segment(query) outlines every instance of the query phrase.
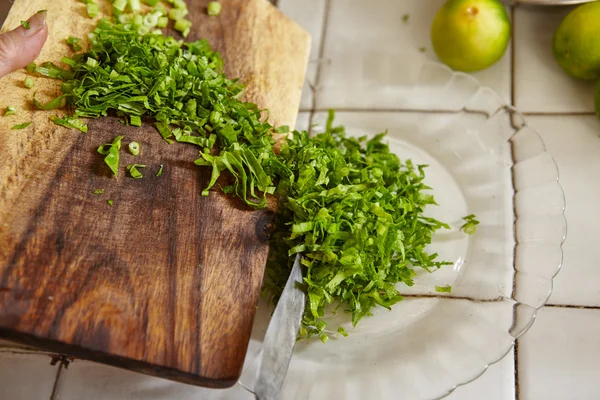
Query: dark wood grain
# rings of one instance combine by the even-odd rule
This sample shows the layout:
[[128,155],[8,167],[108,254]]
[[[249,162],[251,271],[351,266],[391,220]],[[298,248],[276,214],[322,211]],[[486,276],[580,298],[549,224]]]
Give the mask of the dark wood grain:
[[[91,121],[87,135],[58,128],[32,112],[32,130],[10,132],[5,122],[0,123],[0,156],[9,161],[0,166],[0,336],[75,356],[189,383],[215,387],[229,387],[239,378],[249,339],[268,251],[266,227],[274,214],[271,210],[253,211],[231,197],[214,190],[207,198],[199,194],[208,181],[209,172],[192,164],[198,153],[195,146],[165,143],[149,123],[140,128],[125,127],[112,117]],[[205,14],[206,1],[192,1],[188,3],[196,29],[189,38],[207,37],[224,56],[229,76],[239,76],[250,85],[246,98],[270,109],[272,122],[294,124],[308,53],[308,36],[264,0],[223,0],[223,15],[210,19]],[[142,152],[137,158],[122,150],[121,165],[136,163],[146,164],[143,180],[128,177],[122,167],[118,177],[111,177],[96,149],[100,143],[109,143],[116,135],[125,135],[124,144],[134,140],[141,144]],[[39,0],[34,4],[16,1],[6,24],[22,19],[30,7],[52,11],[52,2]],[[17,94],[7,88],[14,76],[0,80],[0,99],[7,103]],[[104,195],[91,194],[95,189],[105,189]],[[164,168],[162,176],[155,176],[161,164]]]

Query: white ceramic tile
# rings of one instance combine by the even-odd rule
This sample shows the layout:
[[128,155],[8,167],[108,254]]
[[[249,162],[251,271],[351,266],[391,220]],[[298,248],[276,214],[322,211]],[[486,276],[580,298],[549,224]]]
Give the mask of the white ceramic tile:
[[182,384],[129,371],[90,362],[76,360],[69,365],[68,369],[63,370],[58,388],[58,400],[135,400],[139,399],[150,400],[162,400],[166,399],[189,400],[205,399],[212,395],[215,400],[222,399],[251,400],[252,398],[244,389],[238,386],[231,390],[213,390]]
[[600,387],[597,380],[600,375],[600,341],[598,337],[600,330],[600,310],[553,308],[546,307],[539,311],[537,318],[530,331],[519,340],[518,352],[519,368],[519,384],[520,400],[595,400],[600,398]]
[[[445,0],[370,0],[332,0],[327,25],[324,52],[325,62],[322,66],[317,108],[371,108],[376,107],[394,108],[394,98],[390,96],[386,99],[385,87],[406,84],[406,77],[412,73],[405,66],[407,58],[417,58],[425,60],[436,60],[430,37],[430,27],[437,11]],[[506,101],[510,100],[510,50],[502,60],[488,70],[474,74],[482,84],[496,90]],[[365,90],[374,86],[381,87],[379,91]]]
[[325,10],[326,0],[305,0],[301,1],[295,0],[279,0],[278,5],[282,12],[302,26],[306,30],[310,33],[312,41],[310,57],[305,83],[303,89],[300,107],[301,110],[313,109],[313,95],[309,83],[314,85],[316,79],[318,67],[318,61],[321,43],[324,20],[325,20]]
[[48,355],[28,354],[20,354],[5,352],[0,352],[0,398],[8,400],[46,400],[50,399],[57,373],[58,366],[50,366],[51,359]]
[[515,105],[521,112],[593,112],[593,82],[578,80],[570,77],[564,73],[554,58],[552,51],[552,43],[554,32],[562,20],[573,7],[542,7],[530,8],[520,7],[515,10],[514,28],[515,32]]
[[300,112],[298,115],[296,122],[295,129],[298,130],[308,130],[310,123],[310,113],[308,112]]
[[515,396],[514,351],[512,351],[503,359],[497,363],[490,366],[484,374],[476,380],[464,386],[458,387],[455,391],[445,398],[445,400],[514,400]]
[[540,133],[546,144],[548,151],[555,159],[558,166],[561,184],[564,188],[566,200],[566,215],[568,226],[567,239],[563,246],[564,260],[562,269],[554,280],[554,289],[550,300],[550,304],[600,305],[600,287],[597,283],[600,279],[600,270],[597,265],[600,258],[600,247],[596,241],[600,234],[600,227],[597,223],[597,211],[600,200],[600,161],[600,122],[593,116],[543,116],[539,117],[528,117],[529,124]]

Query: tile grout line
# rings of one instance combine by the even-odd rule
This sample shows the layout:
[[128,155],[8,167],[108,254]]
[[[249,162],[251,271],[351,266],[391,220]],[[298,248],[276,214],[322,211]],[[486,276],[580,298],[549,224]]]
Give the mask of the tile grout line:
[[[516,37],[515,30],[516,6],[512,6],[510,10],[512,26],[510,53],[511,57],[510,68],[510,101],[512,106],[516,108],[516,90],[515,73]],[[513,348],[514,370],[514,399],[519,400],[519,371],[518,354],[519,340],[518,337],[515,341]],[[513,297],[516,290],[516,271],[514,271],[513,284]],[[517,312],[513,309],[513,313]]]
[[571,309],[592,310],[600,310],[600,306],[586,306],[582,305],[562,304],[547,304],[543,307],[546,308],[560,308]]
[[59,364],[54,383],[51,394],[49,400],[57,400],[59,399],[58,395],[58,391],[60,379],[62,375],[62,371],[64,367],[63,358],[62,356],[60,360],[58,363]]
[[510,100],[512,106],[516,107],[515,80],[515,57],[516,51],[515,46],[516,48],[515,19],[516,14],[515,10],[516,6],[511,6],[511,13],[512,27],[510,53],[511,57],[510,70]]
[[[453,114],[468,111],[463,109],[457,110],[437,110],[415,109],[408,109],[374,108],[367,109],[363,108],[336,108],[336,112],[342,113],[344,112],[359,113],[363,112],[382,113],[409,113],[411,112],[416,113],[439,114]],[[527,116],[595,116],[596,112],[537,112],[522,112],[522,115]],[[305,108],[298,111],[301,112],[307,113],[311,112],[327,112],[329,108],[311,108],[309,109]],[[472,111],[472,113],[476,113],[476,111]]]
[[515,379],[514,388],[514,399],[516,400],[520,400],[519,379],[518,367],[519,365],[518,361],[519,355],[518,357],[519,351],[519,339],[516,339],[513,347],[514,355],[514,375]]
[[533,111],[535,112],[522,112],[523,115],[528,116],[594,116],[597,114],[594,112],[588,112],[584,111],[580,112],[537,112]]
[[314,85],[310,86],[312,94],[312,106],[310,110],[308,131],[310,135],[311,132],[315,113],[317,112],[317,96],[318,88],[320,84],[324,53],[326,37],[328,32],[328,24],[332,0],[325,0],[325,2],[321,32],[321,38],[319,43],[319,47],[317,68]]

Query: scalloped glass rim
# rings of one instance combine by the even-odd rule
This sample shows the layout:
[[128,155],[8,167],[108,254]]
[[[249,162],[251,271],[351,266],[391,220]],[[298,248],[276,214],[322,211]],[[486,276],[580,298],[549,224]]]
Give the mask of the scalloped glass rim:
[[[526,332],[534,321],[537,310],[545,305],[552,292],[552,281],[562,266],[562,245],[566,237],[565,200],[563,191],[558,180],[558,169],[553,159],[546,151],[543,141],[537,132],[527,125],[524,117],[513,107],[505,103],[499,95],[489,88],[481,86],[473,76],[451,70],[442,64],[429,62],[418,65],[408,65],[404,58],[405,82],[392,84],[385,79],[369,80],[369,90],[378,94],[374,99],[368,96],[358,97],[359,105],[345,103],[337,104],[327,100],[355,98],[352,94],[364,92],[360,84],[350,88],[324,85],[316,94],[316,103],[319,108],[345,108],[351,110],[370,109],[379,111],[388,109],[390,113],[416,112],[441,113],[460,115],[475,114],[485,117],[480,126],[490,129],[481,129],[477,139],[487,146],[494,146],[503,143],[509,143],[512,161],[510,172],[512,178],[514,223],[512,228],[514,239],[512,266],[514,270],[513,288],[504,299],[512,301],[512,322],[507,332],[509,340],[504,342],[504,350],[499,354],[482,359],[478,366],[464,365],[464,374],[453,374],[455,381],[445,387],[440,386],[435,395],[402,396],[403,398],[430,399],[445,397],[459,386],[467,384],[481,376],[491,364],[498,362],[512,350],[515,340]],[[255,348],[249,358],[242,380],[245,387],[251,387],[258,361],[259,352]],[[319,391],[330,389],[335,393],[335,385],[348,385],[340,381],[344,373],[340,370],[321,379],[330,381],[327,386],[320,385]],[[392,383],[389,390],[379,388],[379,398],[388,399],[395,398],[388,393],[404,391],[402,386],[395,388]],[[302,384],[315,383],[314,378],[301,380]],[[324,68],[337,68],[336,63],[331,63]],[[436,294],[438,298],[450,297],[454,295]],[[414,393],[423,393],[422,387],[416,389]],[[298,389],[301,383],[294,383],[292,387]],[[357,376],[345,371],[348,378]],[[293,362],[290,371],[294,377]],[[334,96],[321,96],[332,92]],[[501,122],[507,116],[507,123]],[[406,81],[408,76],[413,82]]]
[[[494,260],[505,269],[488,281],[484,280],[488,273],[469,278],[474,268],[463,268],[466,261],[458,259],[455,265],[458,274],[439,271],[430,277],[445,276],[453,286],[453,293],[427,293],[407,298],[385,315],[379,312],[360,323],[347,339],[331,340],[325,345],[303,341],[296,346],[282,395],[284,399],[326,399],[335,397],[348,399],[396,399],[400,393],[403,399],[437,399],[447,396],[459,386],[472,382],[512,350],[516,339],[525,333],[533,323],[538,309],[545,305],[552,291],[552,281],[562,265],[562,244],[566,236],[565,203],[564,193],[558,181],[558,169],[537,132],[529,127],[522,115],[491,89],[481,86],[473,76],[452,71],[440,63],[421,62],[415,58],[378,53],[351,60],[333,59],[321,67],[331,69],[342,77],[326,81],[314,94],[316,110],[339,109],[337,121],[345,125],[349,134],[374,134],[377,127],[367,132],[378,119],[365,116],[371,112],[397,124],[406,124],[404,133],[411,136],[413,150],[425,149],[441,158],[469,149],[483,149],[485,154],[471,168],[485,167],[485,157],[492,159],[504,150],[510,162],[498,165],[510,172],[494,179],[508,179],[509,191],[498,191],[500,195],[507,194],[510,211],[509,225],[503,227],[491,226],[491,237],[485,238],[485,213],[476,235],[484,236],[484,245],[509,232],[508,249],[479,261]],[[269,319],[269,308],[263,301],[257,315],[242,377],[238,385],[226,391],[202,390],[207,399],[249,399],[258,368],[261,344]],[[397,358],[397,354],[410,355],[411,340],[415,345],[438,334],[431,324],[443,325],[443,318],[447,324],[457,320],[445,334],[444,339],[414,355],[423,359]],[[484,183],[487,175],[465,174],[461,179],[462,169],[453,168],[454,177],[464,183],[471,179]],[[405,152],[404,138],[390,129],[390,147]],[[404,349],[393,336],[394,329],[404,329],[402,340],[410,342]],[[369,347],[356,351],[362,337],[372,341]],[[311,121],[322,122],[325,112],[318,112]],[[447,136],[427,137],[430,132],[447,132]],[[469,257],[483,252],[476,250],[469,253]]]

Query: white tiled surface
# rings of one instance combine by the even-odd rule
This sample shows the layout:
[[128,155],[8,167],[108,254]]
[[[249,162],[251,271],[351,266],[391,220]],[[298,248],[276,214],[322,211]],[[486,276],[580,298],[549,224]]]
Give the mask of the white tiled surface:
[[486,372],[482,376],[472,383],[459,387],[445,399],[447,400],[503,400],[514,399],[515,373],[514,355],[512,352],[498,363],[490,366]]
[[[592,85],[569,78],[560,69],[552,57],[551,44],[554,29],[570,8],[518,8],[514,9],[514,61],[509,51],[496,66],[474,75],[484,84],[491,87],[509,102],[512,97],[520,111],[536,114],[559,113],[528,117],[529,124],[539,131],[557,162],[567,200],[568,237],[564,247],[564,268],[555,280],[555,289],[549,304],[572,306],[566,308],[550,307],[541,310],[530,332],[519,340],[516,381],[514,353],[489,368],[481,378],[456,390],[448,398],[454,400],[575,400],[600,399],[600,340],[600,309],[578,309],[573,306],[600,307],[600,268],[596,265],[600,259],[598,212],[600,200],[600,123],[593,116]],[[381,99],[363,98],[358,83],[368,79],[370,67],[388,72],[389,84],[402,79],[402,57],[435,58],[429,38],[429,25],[443,0],[280,0],[279,6],[313,35],[313,45],[307,81],[334,94],[321,97],[317,109],[332,107],[353,108],[381,104]],[[54,400],[137,399],[205,399],[203,390],[100,365],[79,361],[62,371]],[[19,400],[50,399],[58,367],[51,367],[47,356],[4,353],[0,353],[0,399]],[[300,109],[308,111],[313,108],[313,97],[306,85]],[[350,96],[339,97],[330,89],[355,84]],[[297,128],[306,128],[310,122],[310,113],[299,114]],[[590,116],[562,115],[569,113],[588,113]],[[251,399],[240,389],[239,399]],[[384,98],[383,104],[393,109],[393,103]],[[408,21],[403,22],[403,15],[409,15]]]
[[[445,0],[331,0],[324,46],[325,63],[318,86],[323,89],[323,93],[319,98],[318,108],[394,108],[394,97],[386,99],[384,93],[377,93],[371,98],[365,95],[364,85],[392,86],[402,83],[404,74],[411,73],[403,69],[405,57],[419,57],[432,60],[436,59],[430,40],[429,30],[436,13]],[[488,70],[474,74],[485,85],[494,89],[508,102],[510,98],[510,52],[507,52],[501,61]],[[403,15],[408,15],[408,20],[404,22]],[[379,77],[375,82],[373,76]]]
[[321,48],[322,29],[325,16],[325,10],[326,0],[304,0],[300,1],[294,0],[281,0],[278,4],[279,8],[287,15],[292,16],[295,21],[311,34],[312,42],[309,65],[308,65],[306,79],[302,95],[300,107],[301,110],[309,110],[313,108],[313,95],[309,85],[315,85],[317,77],[317,73],[319,62],[319,56]]
[[[84,361],[75,361],[65,370],[59,384],[57,400],[134,400],[150,399],[187,400],[199,400],[205,398],[208,389],[177,383],[107,366]],[[253,400],[249,393],[237,385],[233,391],[227,391],[227,395],[236,397],[242,400]]]
[[8,400],[49,400],[57,376],[58,366],[50,366],[51,358],[47,355],[31,354],[23,354],[8,352],[0,352],[0,398]]
[[552,41],[554,32],[562,20],[573,7],[544,7],[530,8],[523,7],[515,9],[514,31],[517,38],[515,42],[515,105],[522,112],[593,112],[593,82],[579,81],[566,75],[555,60],[552,51]]
[[554,280],[554,290],[550,300],[550,304],[570,304],[590,306],[600,306],[600,287],[597,283],[600,279],[600,270],[597,264],[600,259],[600,247],[597,243],[600,233],[600,226],[594,222],[598,220],[596,211],[600,202],[600,182],[597,181],[600,176],[600,122],[593,116],[529,116],[528,123],[538,131],[544,140],[548,150],[554,157],[560,172],[560,177],[567,201],[566,215],[568,223],[567,240],[563,246],[564,260],[562,270]]
[[600,363],[598,359],[600,352],[600,341],[598,337],[600,330],[600,310],[557,308],[546,308],[541,310],[533,327],[520,341],[518,354],[519,364],[519,400],[595,400],[600,398]]

